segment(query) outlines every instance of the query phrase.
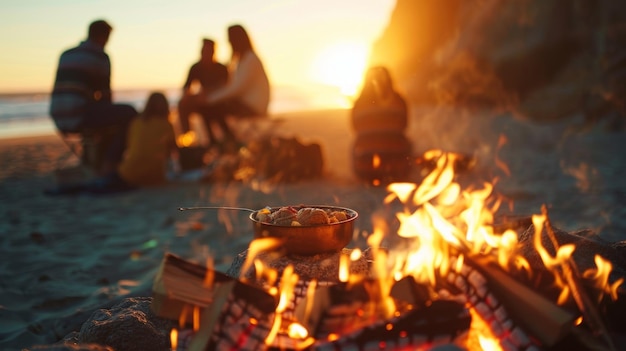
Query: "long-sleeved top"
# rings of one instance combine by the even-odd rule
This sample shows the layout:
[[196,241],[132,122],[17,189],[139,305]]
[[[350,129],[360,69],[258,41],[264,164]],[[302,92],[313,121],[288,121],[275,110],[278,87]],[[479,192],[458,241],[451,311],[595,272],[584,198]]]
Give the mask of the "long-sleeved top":
[[103,47],[86,39],[75,47],[67,50],[62,53],[59,60],[55,81],[50,103],[50,113],[58,129],[62,131],[75,131],[79,128],[88,104],[95,102],[112,102],[110,85],[111,67],[110,60]]
[[127,148],[123,159],[118,168],[118,172],[121,178],[126,182],[132,185],[139,186],[145,186],[161,184],[166,181],[166,169],[170,154],[175,144],[175,138],[173,128],[168,119],[150,118],[141,117],[133,120],[129,127],[127,138]]
[[270,98],[270,84],[262,63],[258,56],[252,51],[247,51],[240,59],[232,76],[227,85],[220,89],[209,95],[209,102],[212,103],[233,99],[240,101],[260,115],[266,114]]

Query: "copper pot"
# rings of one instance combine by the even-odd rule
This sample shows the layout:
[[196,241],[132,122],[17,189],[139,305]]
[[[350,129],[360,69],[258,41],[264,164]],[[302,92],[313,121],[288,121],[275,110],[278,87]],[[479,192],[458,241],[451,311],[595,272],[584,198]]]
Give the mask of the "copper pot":
[[[288,254],[303,255],[312,255],[324,253],[337,252],[344,248],[352,239],[354,226],[354,222],[358,216],[357,212],[351,209],[340,207],[317,205],[300,205],[291,207],[298,209],[305,207],[310,207],[333,211],[344,211],[349,219],[336,223],[307,226],[288,226],[263,223],[256,219],[258,211],[251,213],[249,217],[253,224],[254,238],[259,238],[274,237],[282,240],[282,246]],[[269,210],[273,212],[279,209],[279,207],[274,207]]]

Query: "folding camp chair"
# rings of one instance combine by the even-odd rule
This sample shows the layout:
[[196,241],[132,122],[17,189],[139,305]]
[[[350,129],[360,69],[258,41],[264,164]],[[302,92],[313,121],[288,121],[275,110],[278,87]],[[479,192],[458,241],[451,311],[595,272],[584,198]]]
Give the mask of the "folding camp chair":
[[96,171],[102,166],[106,150],[111,138],[116,131],[115,126],[98,130],[84,130],[81,132],[58,132],[62,140],[68,147],[70,152],[75,155],[80,159],[81,165],[91,170]]

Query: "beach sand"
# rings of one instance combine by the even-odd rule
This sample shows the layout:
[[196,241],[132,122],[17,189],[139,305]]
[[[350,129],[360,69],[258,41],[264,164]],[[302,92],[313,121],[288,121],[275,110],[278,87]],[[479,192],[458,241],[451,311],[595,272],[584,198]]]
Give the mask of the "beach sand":
[[[347,110],[293,113],[276,117],[282,121],[271,124],[278,127],[282,136],[296,136],[303,142],[317,142],[323,145],[326,175],[324,179],[279,186],[267,194],[239,183],[217,184],[194,182],[178,182],[161,187],[105,196],[82,195],[53,197],[44,195],[43,190],[56,185],[55,175],[59,169],[71,169],[79,162],[57,135],[0,140],[0,199],[0,249],[2,257],[0,272],[0,349],[18,349],[40,343],[50,343],[76,327],[70,321],[78,323],[87,317],[89,311],[118,297],[130,294],[148,294],[154,274],[165,252],[169,251],[190,259],[203,261],[210,256],[214,258],[216,269],[226,272],[234,256],[246,249],[252,234],[247,212],[194,211],[182,212],[176,210],[182,206],[208,205],[235,206],[257,209],[267,206],[304,203],[337,204],[353,208],[378,205],[381,189],[375,189],[367,196],[357,195],[348,162],[351,133],[348,127]],[[258,124],[258,132],[264,129]]]
[[[300,203],[335,205],[352,208],[359,213],[352,247],[366,247],[366,234],[372,230],[371,217],[382,212],[386,190],[356,181],[351,171],[350,148],[353,139],[348,110],[285,113],[273,117],[273,123],[255,126],[253,131],[261,133],[271,126],[273,132],[285,136],[297,136],[302,142],[319,142],[324,153],[325,175],[320,179],[280,185],[266,191],[241,183],[176,182],[165,186],[106,196],[83,195],[52,197],[44,195],[43,190],[55,185],[55,171],[78,163],[57,135],[0,140],[0,256],[0,349],[13,349],[54,342],[79,326],[95,308],[129,295],[148,295],[154,274],[165,252],[172,252],[186,258],[202,262],[212,256],[216,268],[225,273],[235,256],[245,250],[252,237],[251,226],[245,211],[177,211],[178,207],[203,205],[238,206],[254,209]],[[475,169],[459,176],[462,182],[482,187],[482,181],[498,179],[495,191],[505,198],[506,210],[519,216],[539,213],[541,204],[548,204],[556,226],[565,230],[594,229],[608,241],[626,240],[626,180],[626,163],[623,153],[626,142],[623,132],[611,133],[596,129],[582,133],[570,133],[567,125],[576,120],[546,125],[539,125],[509,116],[470,113],[451,109],[413,108],[408,134],[416,154],[432,148],[460,152],[477,157]],[[498,147],[502,134],[508,142]]]

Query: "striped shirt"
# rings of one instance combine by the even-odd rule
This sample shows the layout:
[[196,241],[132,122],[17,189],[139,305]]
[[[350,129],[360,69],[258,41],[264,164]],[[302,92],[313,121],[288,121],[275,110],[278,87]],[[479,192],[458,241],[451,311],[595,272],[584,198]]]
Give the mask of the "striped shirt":
[[104,51],[103,47],[87,40],[82,42],[76,47],[64,51],[60,57],[50,104],[50,113],[58,129],[62,131],[74,132],[79,130],[88,104],[95,102],[112,102],[110,84],[111,66],[109,57]]

